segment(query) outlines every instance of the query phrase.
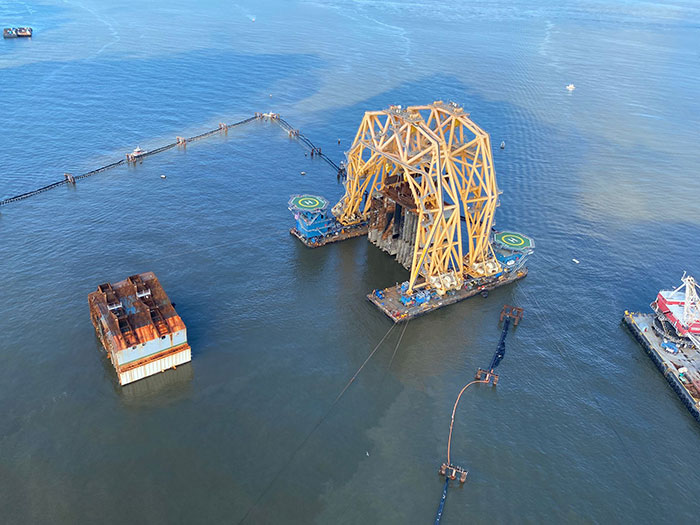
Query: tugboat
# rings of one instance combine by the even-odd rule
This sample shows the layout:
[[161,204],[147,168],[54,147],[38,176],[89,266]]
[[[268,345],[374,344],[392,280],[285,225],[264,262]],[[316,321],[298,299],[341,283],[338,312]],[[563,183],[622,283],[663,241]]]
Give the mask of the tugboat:
[[11,38],[26,37],[31,37],[33,32],[32,27],[20,27],[16,28],[3,28],[3,38],[7,39]]
[[148,151],[143,150],[139,147],[137,146],[133,151],[132,153],[128,153],[126,154],[126,158],[128,162],[135,162],[140,158],[144,156],[147,152]]
[[694,278],[684,274],[681,286],[673,290],[660,290],[651,306],[654,314],[625,312],[624,320],[635,337],[642,346],[696,420],[700,420],[700,289]]

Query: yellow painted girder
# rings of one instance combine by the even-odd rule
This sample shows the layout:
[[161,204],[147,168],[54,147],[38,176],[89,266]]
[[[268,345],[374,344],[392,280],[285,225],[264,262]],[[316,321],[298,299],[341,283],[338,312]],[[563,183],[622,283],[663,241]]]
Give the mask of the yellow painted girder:
[[[489,135],[472,121],[461,107],[437,101],[429,105],[408,107],[392,106],[386,110],[366,112],[347,156],[345,194],[332,210],[341,223],[349,225],[367,220],[373,192],[384,190],[386,178],[400,173],[403,181],[408,182],[418,214],[418,223],[408,289],[413,289],[420,275],[429,280],[454,273],[459,285],[465,275],[490,275],[501,271],[490,244],[490,235],[499,193],[496,182]],[[463,247],[461,216],[465,218],[466,254]]]

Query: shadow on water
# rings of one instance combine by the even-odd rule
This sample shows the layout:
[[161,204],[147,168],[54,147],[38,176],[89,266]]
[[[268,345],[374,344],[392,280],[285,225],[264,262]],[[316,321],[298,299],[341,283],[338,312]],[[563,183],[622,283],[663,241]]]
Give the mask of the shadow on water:
[[187,363],[176,368],[168,370],[123,386],[120,386],[110,362],[106,360],[105,366],[115,377],[114,384],[114,390],[126,407],[134,409],[146,408],[150,409],[177,403],[191,396],[192,390],[192,382],[194,375],[194,368],[192,363]]

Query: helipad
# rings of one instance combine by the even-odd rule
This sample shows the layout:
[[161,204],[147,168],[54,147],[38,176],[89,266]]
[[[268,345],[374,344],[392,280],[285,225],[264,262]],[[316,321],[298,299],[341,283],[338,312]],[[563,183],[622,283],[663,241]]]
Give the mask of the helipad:
[[500,232],[494,235],[494,241],[504,247],[513,250],[517,250],[530,249],[534,248],[534,241],[528,237],[516,232],[511,232],[503,231],[505,232]]
[[328,201],[322,197],[311,195],[296,195],[291,198],[289,202],[289,209],[292,210],[304,211],[308,212],[319,211],[326,209],[328,205]]

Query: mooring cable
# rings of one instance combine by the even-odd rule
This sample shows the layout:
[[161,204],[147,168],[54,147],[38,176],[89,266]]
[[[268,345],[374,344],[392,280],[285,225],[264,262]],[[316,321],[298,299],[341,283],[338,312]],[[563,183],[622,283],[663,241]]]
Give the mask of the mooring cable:
[[336,398],[331,406],[331,408],[337,403],[347,390],[357,377],[364,367],[369,361],[392,330],[395,328],[396,324],[394,323],[385,334],[383,337],[356,372],[340,393]]
[[325,414],[322,416],[311,430],[294,450],[282,467],[278,470],[273,478],[258,497],[238,523],[241,524],[248,518],[250,514],[274,485],[282,473],[292,461],[314,433],[329,416],[336,405],[367,363],[377,351],[396,325],[395,322],[384,335],[371,352],[329,407]]
[[397,343],[387,368],[385,375],[389,372],[390,369],[394,359],[396,355],[407,327],[410,321],[410,319],[405,322],[404,326]]
[[407,326],[411,319],[405,322],[403,328],[396,345],[392,354],[392,356],[379,384],[379,388],[381,388],[389,372],[402,340],[407,328]]

